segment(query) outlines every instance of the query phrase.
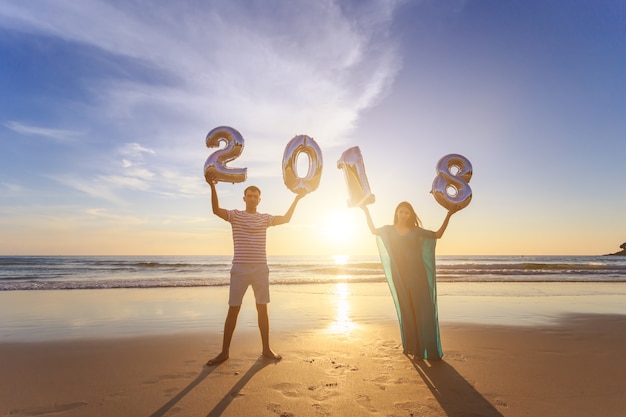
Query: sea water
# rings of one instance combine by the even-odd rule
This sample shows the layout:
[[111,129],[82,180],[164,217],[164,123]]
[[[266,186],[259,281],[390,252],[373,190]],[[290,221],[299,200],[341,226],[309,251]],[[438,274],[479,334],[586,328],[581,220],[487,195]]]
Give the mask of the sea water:
[[[0,341],[27,341],[90,337],[133,336],[148,334],[221,329],[227,308],[230,257],[206,256],[99,256],[5,257],[0,259]],[[438,256],[437,261],[437,285],[440,321],[519,325],[534,325],[550,323],[567,314],[626,314],[626,258],[613,256]],[[272,328],[288,331],[302,331],[328,324],[332,331],[382,321],[395,325],[395,311],[378,256],[344,257],[275,257],[269,257],[272,304],[271,308]],[[247,292],[237,328],[257,329],[252,291]]]
[[[0,290],[106,289],[117,288],[198,287],[228,285],[231,256],[13,256],[0,257]],[[626,282],[626,257],[612,256],[437,256],[437,282]],[[385,280],[378,256],[332,257],[290,256],[274,256],[268,258],[271,284],[292,285],[344,282],[352,283],[367,282],[381,282]]]

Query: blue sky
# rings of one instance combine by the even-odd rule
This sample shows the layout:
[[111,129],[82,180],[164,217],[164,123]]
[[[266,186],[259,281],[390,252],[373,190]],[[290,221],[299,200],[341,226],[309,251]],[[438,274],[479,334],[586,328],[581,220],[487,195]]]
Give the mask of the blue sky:
[[347,207],[345,183],[336,163],[343,150],[359,145],[376,202],[369,207],[376,225],[389,224],[398,201],[411,201],[428,229],[437,229],[446,212],[429,194],[438,159],[449,153],[466,155],[474,167],[472,204],[454,216],[437,250],[441,254],[603,254],[617,251],[626,239],[624,169],[626,121],[626,3],[617,1],[209,1],[2,1],[0,7],[0,254],[228,254],[231,250],[229,226],[210,212],[210,191],[201,169],[212,150],[205,147],[205,135],[216,126],[231,125],[245,136],[244,153],[229,165],[248,168],[248,180],[242,184],[217,184],[222,207],[243,208],[242,189],[253,183],[262,189],[261,211],[282,215],[294,197],[283,184],[281,160],[285,146],[297,133],[313,136],[322,149],[324,165],[320,187],[301,201],[291,223],[269,231],[269,254],[373,254],[377,250],[359,209]]

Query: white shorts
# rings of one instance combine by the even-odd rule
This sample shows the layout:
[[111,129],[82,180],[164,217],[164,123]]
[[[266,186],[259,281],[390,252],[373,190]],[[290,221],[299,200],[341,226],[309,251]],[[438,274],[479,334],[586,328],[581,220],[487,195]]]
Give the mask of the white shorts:
[[230,273],[229,306],[240,306],[249,285],[251,285],[255,296],[256,304],[268,304],[270,300],[269,293],[269,267],[265,264],[233,264]]

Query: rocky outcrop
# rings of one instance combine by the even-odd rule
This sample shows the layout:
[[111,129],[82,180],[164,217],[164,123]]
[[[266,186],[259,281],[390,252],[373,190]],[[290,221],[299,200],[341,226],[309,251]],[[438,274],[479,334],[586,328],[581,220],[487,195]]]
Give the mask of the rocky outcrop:
[[611,254],[608,255],[613,256],[626,256],[626,242],[621,245],[620,244],[620,248],[622,248],[622,251]]

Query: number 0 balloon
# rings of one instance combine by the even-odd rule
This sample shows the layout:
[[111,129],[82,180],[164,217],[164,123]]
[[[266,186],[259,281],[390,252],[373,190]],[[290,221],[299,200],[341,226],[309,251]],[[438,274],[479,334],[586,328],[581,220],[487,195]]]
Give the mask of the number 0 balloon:
[[208,182],[207,174],[212,171],[216,173],[216,181],[237,183],[246,181],[247,168],[230,168],[226,167],[227,163],[239,157],[243,150],[244,144],[244,140],[242,136],[236,129],[226,126],[220,126],[210,131],[206,138],[206,146],[209,148],[219,148],[221,142],[225,142],[227,146],[212,153],[207,159],[204,166],[204,170],[205,178]]
[[434,180],[432,186],[432,194],[438,203],[449,210],[455,212],[464,208],[470,203],[472,196],[472,191],[468,183],[472,177],[473,171],[472,166],[468,159],[461,155],[455,154],[449,154],[440,159],[436,167],[437,175]]
[[[316,142],[311,137],[304,135],[297,135],[286,146],[283,157],[282,165],[284,182],[288,189],[297,194],[307,194],[317,189],[320,183],[323,163],[321,150]],[[309,165],[306,177],[300,178],[297,174],[297,161],[299,153],[305,153],[308,157]]]

